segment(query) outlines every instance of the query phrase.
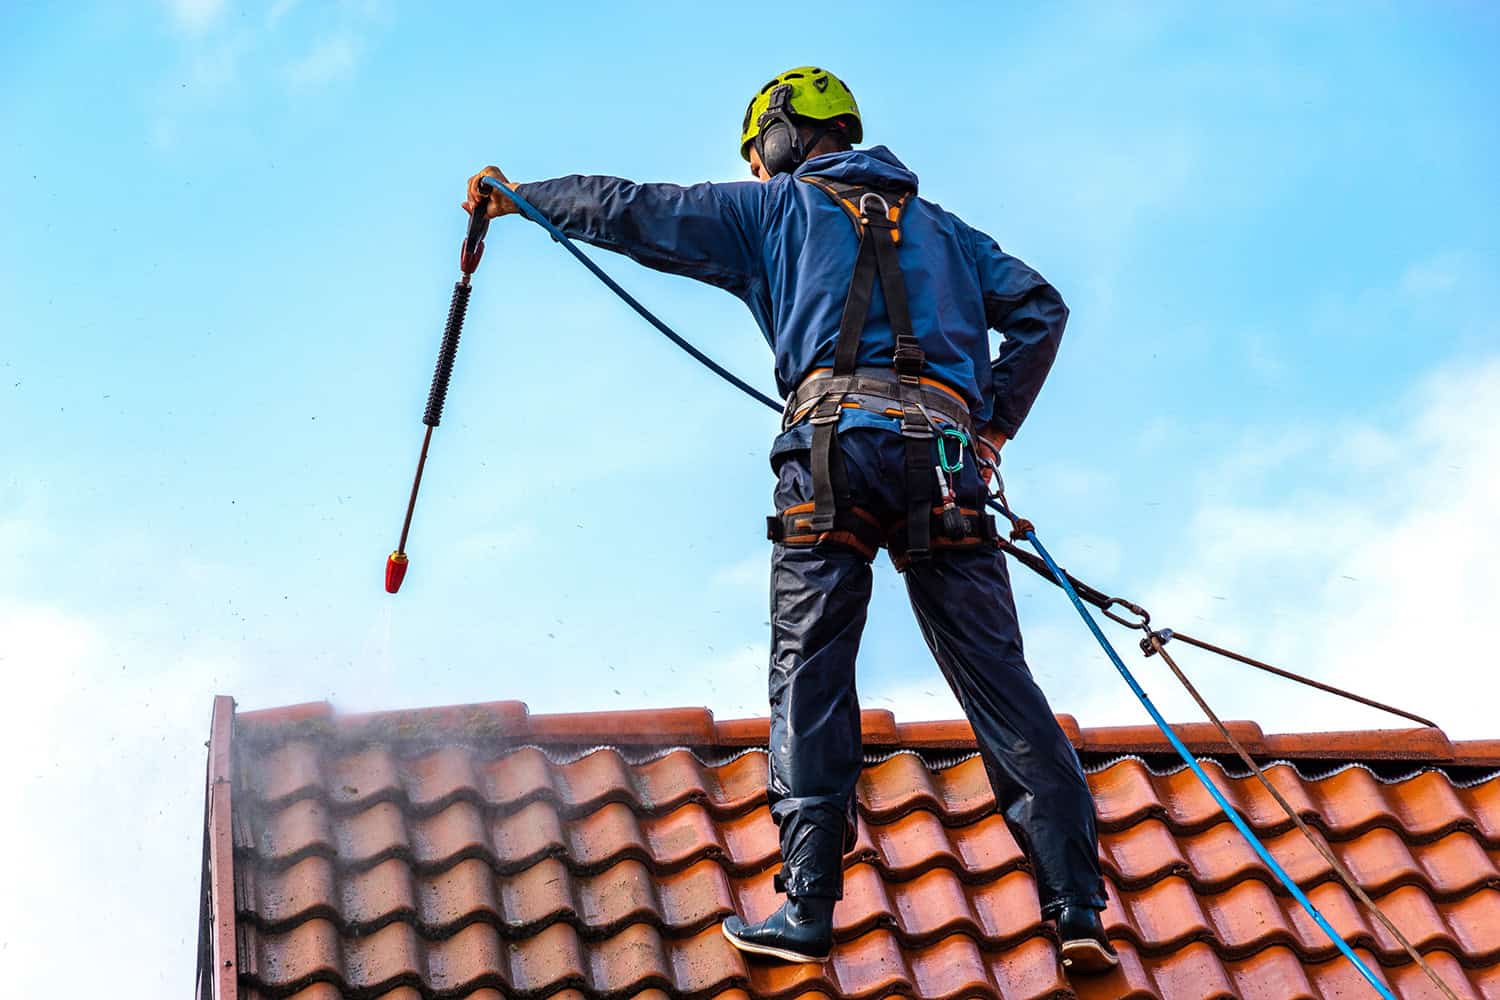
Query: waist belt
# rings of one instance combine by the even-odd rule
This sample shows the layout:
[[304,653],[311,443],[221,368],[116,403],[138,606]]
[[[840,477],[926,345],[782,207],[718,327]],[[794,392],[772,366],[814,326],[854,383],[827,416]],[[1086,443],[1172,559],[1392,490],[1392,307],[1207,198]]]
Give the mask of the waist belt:
[[[840,408],[858,408],[896,418],[904,416],[901,377],[894,369],[863,367],[848,375],[837,375],[826,369],[815,372],[807,377],[788,398],[783,412],[782,431],[789,429],[802,421],[827,397],[838,397]],[[908,385],[917,402],[933,416],[967,432],[972,432],[969,410],[960,396],[953,390],[933,379],[920,378],[915,386]]]

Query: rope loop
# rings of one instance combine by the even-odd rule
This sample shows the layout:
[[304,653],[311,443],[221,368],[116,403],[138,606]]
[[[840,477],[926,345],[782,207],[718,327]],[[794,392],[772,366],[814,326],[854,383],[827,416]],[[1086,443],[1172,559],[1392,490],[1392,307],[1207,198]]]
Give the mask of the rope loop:
[[[1101,608],[1102,613],[1112,620],[1128,628],[1137,629],[1150,633],[1150,613],[1135,603],[1119,597],[1111,597],[1108,604]],[[1123,608],[1137,619],[1133,621],[1113,611],[1117,607]]]

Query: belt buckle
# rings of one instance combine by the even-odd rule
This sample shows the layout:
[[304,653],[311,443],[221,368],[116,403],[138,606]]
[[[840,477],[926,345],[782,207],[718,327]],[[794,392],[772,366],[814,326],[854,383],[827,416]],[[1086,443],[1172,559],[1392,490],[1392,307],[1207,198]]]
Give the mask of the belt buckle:
[[837,423],[840,417],[843,394],[824,393],[811,406],[809,421],[813,426]]

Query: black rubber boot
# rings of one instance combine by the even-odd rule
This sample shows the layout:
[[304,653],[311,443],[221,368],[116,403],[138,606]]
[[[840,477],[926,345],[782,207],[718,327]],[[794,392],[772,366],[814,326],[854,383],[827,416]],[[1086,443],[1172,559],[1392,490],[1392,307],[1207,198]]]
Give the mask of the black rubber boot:
[[1067,971],[1089,974],[1106,972],[1118,966],[1118,956],[1108,940],[1097,910],[1081,906],[1064,906],[1055,918],[1061,943],[1062,962]]
[[722,925],[722,932],[732,945],[740,951],[790,962],[822,962],[828,958],[832,944],[832,918],[835,900],[820,898],[789,898],[782,906],[760,923],[748,925],[737,915],[728,916]]

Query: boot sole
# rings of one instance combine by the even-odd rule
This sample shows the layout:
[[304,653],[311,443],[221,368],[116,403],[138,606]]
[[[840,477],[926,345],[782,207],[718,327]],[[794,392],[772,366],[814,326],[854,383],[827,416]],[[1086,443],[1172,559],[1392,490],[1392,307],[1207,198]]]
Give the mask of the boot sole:
[[1093,940],[1084,939],[1064,942],[1061,947],[1062,963],[1066,970],[1088,974],[1106,972],[1115,968],[1118,964],[1118,957],[1110,952],[1101,944]]
[[749,942],[736,936],[721,923],[721,931],[726,939],[737,949],[745,953],[774,958],[793,963],[823,963],[829,958],[828,954],[816,956]]

